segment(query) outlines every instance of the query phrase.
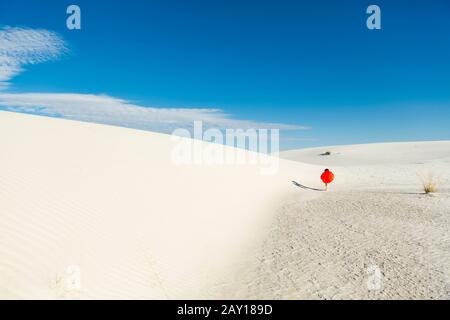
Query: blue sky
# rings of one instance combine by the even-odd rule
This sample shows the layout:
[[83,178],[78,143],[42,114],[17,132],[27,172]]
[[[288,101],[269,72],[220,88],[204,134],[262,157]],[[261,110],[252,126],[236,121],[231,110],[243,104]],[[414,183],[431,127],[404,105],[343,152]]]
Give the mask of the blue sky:
[[[18,102],[16,94],[39,93],[37,107],[47,106],[43,99],[50,99],[52,104],[65,105],[67,99],[75,99],[74,108],[84,109],[87,99],[109,96],[104,108],[121,103],[171,111],[160,116],[168,123],[172,116],[185,118],[180,109],[187,109],[194,116],[205,116],[199,108],[207,108],[212,125],[232,126],[271,123],[290,130],[283,130],[281,144],[284,149],[310,146],[392,141],[450,139],[450,4],[449,0],[419,1],[208,1],[105,1],[45,1],[12,0],[0,2],[0,25],[29,30],[44,30],[54,33],[66,48],[58,56],[22,64],[21,70],[8,80],[8,86],[0,91],[1,108],[23,110],[23,99]],[[66,27],[66,7],[71,4],[80,5],[82,13],[82,30],[69,31]],[[371,3],[381,7],[382,30],[367,30],[366,25],[366,9]],[[37,96],[26,96],[28,106]],[[147,129],[163,130],[155,124]],[[90,114],[81,119],[88,120],[94,117]]]

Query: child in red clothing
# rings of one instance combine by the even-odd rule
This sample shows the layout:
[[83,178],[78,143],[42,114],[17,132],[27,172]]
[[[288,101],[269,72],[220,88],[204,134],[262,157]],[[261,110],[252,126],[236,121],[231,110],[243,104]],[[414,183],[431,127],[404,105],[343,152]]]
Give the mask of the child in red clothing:
[[321,176],[321,180],[325,183],[325,189],[327,192],[328,188],[328,184],[332,182],[334,179],[334,175],[329,169],[325,169]]

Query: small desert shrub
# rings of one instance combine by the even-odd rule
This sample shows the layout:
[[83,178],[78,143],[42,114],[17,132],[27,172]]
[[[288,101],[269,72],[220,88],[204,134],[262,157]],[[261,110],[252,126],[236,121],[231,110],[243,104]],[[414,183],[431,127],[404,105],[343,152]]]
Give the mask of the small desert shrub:
[[436,183],[432,174],[429,174],[428,177],[424,178],[422,178],[423,191],[427,194],[432,193],[436,193],[438,190]]
[[437,187],[432,180],[428,182],[424,183],[423,188],[425,193],[434,193],[438,191]]
[[321,154],[319,155],[323,156],[327,156],[331,155],[331,151],[327,151]]

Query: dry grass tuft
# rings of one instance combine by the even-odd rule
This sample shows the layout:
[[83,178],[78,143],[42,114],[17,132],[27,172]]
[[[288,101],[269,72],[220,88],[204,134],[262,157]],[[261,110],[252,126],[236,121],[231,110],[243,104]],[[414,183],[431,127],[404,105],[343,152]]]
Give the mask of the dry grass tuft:
[[431,174],[429,174],[426,178],[422,178],[423,191],[427,194],[434,193],[436,193],[438,190],[437,185],[435,181],[434,176]]

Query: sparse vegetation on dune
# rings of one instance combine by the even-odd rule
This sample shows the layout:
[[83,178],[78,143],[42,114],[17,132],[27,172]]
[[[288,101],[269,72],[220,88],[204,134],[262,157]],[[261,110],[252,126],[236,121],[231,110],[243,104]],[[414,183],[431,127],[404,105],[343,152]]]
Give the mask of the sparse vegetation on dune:
[[435,179],[434,180],[434,175],[430,173],[424,179],[422,176],[422,182],[423,190],[426,194],[435,193],[438,191],[437,185]]

